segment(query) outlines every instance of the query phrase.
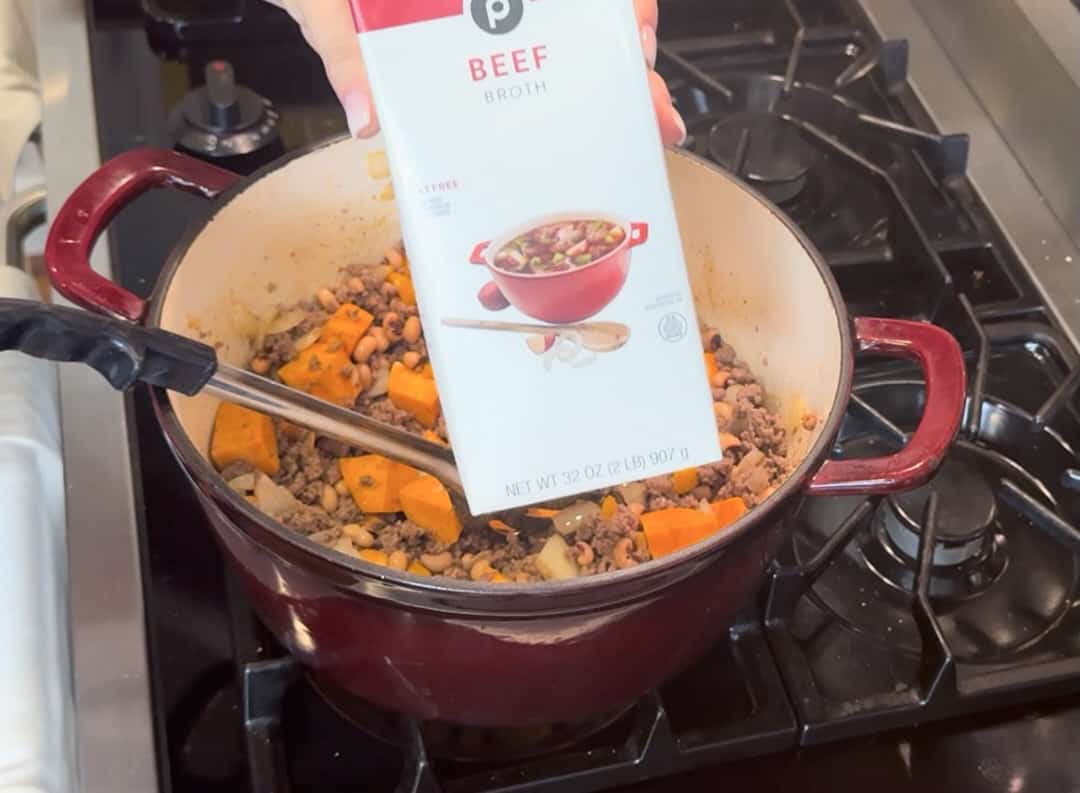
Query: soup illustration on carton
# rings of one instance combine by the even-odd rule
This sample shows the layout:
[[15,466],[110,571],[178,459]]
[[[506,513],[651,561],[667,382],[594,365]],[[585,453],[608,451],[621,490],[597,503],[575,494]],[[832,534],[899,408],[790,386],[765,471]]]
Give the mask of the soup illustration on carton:
[[470,260],[473,264],[488,266],[496,289],[487,284],[481,289],[480,302],[489,310],[500,310],[510,305],[534,319],[555,324],[577,323],[593,317],[609,305],[621,291],[629,274],[632,249],[647,242],[649,225],[642,222],[630,223],[597,213],[585,214],[569,213],[532,222],[494,242],[483,242],[474,247]]
[[473,514],[548,501],[715,461],[722,457],[698,335],[695,312],[632,0],[348,0],[364,54],[385,144],[427,348],[459,470]]

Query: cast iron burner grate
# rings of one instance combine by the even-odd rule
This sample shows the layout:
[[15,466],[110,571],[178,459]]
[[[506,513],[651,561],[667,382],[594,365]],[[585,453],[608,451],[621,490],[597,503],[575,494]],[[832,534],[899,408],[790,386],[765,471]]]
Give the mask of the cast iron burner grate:
[[[1051,331],[1030,323],[979,324],[967,300],[959,300],[978,336],[963,432],[936,477],[924,488],[890,499],[831,498],[806,500],[797,516],[791,548],[774,576],[765,616],[768,635],[800,722],[800,743],[810,745],[1080,690],[1080,615],[1072,605],[1080,591],[1080,500],[1074,486],[1080,428],[1072,397],[1080,383],[1075,352]],[[921,414],[925,392],[922,380],[893,367],[861,379],[836,447],[837,457],[884,453],[900,447]]]
[[[317,686],[342,722],[360,719],[352,745],[362,745],[374,729],[379,739],[394,746],[403,758],[395,793],[539,793],[546,791],[585,793],[670,775],[700,766],[777,752],[795,745],[796,724],[756,614],[748,614],[730,633],[730,642],[720,644],[702,663],[659,691],[648,694],[624,715],[599,731],[572,744],[547,745],[541,731],[534,732],[545,752],[530,759],[525,757],[527,731],[517,730],[499,735],[498,731],[425,724],[370,708],[358,712],[358,703],[325,686]],[[310,686],[296,661],[287,657],[246,664],[243,670],[243,709],[249,770],[253,790],[286,793],[306,789],[286,749],[290,692]],[[483,746],[517,752],[518,760],[477,760]],[[470,759],[462,760],[438,755],[462,746]],[[310,688],[300,698],[311,700]]]

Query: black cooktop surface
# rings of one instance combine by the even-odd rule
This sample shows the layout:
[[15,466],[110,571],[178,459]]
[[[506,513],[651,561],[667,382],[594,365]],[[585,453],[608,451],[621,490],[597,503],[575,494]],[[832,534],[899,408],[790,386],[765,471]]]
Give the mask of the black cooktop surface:
[[[557,726],[537,734],[471,731],[409,722],[336,697],[332,706],[256,622],[226,568],[141,393],[133,398],[149,636],[163,791],[461,791],[712,790],[721,785],[826,791],[872,783],[883,791],[1066,791],[1080,785],[1080,628],[1075,599],[1080,581],[1076,453],[1080,440],[1075,351],[1057,332],[1012,254],[966,182],[967,138],[937,135],[906,85],[907,43],[877,40],[854,4],[837,0],[662,0],[660,69],[689,125],[688,148],[739,174],[794,218],[829,261],[852,313],[925,319],[943,325],[959,337],[968,359],[970,398],[962,432],[939,476],[926,488],[891,499],[813,499],[802,505],[770,584],[708,658],[607,725]],[[92,55],[103,154],[178,143],[175,108],[204,82],[208,63],[227,60],[238,83],[272,105],[275,116],[254,153],[229,156],[227,166],[248,173],[278,155],[346,131],[314,56],[281,13],[253,0],[209,4],[195,0],[107,1],[95,3]],[[896,447],[918,421],[926,391],[918,372],[905,365],[866,359],[858,367],[855,397],[834,451],[837,456],[875,454]],[[171,245],[208,207],[184,195],[155,192],[123,212],[109,234],[117,277],[127,288],[147,296]]]

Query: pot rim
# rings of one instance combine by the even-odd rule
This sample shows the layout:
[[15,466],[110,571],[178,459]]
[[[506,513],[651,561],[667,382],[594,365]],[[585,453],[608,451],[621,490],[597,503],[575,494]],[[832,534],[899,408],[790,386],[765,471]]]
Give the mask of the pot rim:
[[[633,224],[621,217],[608,213],[567,211],[540,216],[527,223],[519,224],[492,241],[484,255],[486,265],[493,275],[526,282],[557,278],[588,271],[624,252],[631,251]],[[534,230],[541,225],[547,225],[562,219],[587,219],[609,221],[621,227],[624,233],[624,237],[620,244],[603,256],[585,265],[563,271],[540,273],[513,273],[500,268],[494,264],[495,255],[507,242],[525,232]]]
[[[840,290],[825,261],[800,228],[756,190],[740,182],[719,167],[681,149],[668,148],[673,155],[683,157],[700,169],[727,179],[761,204],[794,236],[816,268],[829,294],[841,339],[841,366],[837,391],[820,435],[795,470],[767,499],[723,531],[706,540],[658,560],[628,569],[561,581],[497,584],[415,576],[346,556],[311,541],[269,517],[229,487],[184,431],[165,391],[151,389],[156,411],[172,450],[193,481],[208,483],[211,498],[222,501],[276,541],[273,545],[297,551],[291,562],[314,567],[322,577],[328,569],[352,584],[345,587],[369,595],[384,585],[423,598],[436,598],[440,610],[453,610],[450,601],[466,602],[472,614],[525,615],[577,612],[601,601],[608,607],[635,601],[694,574],[715,561],[727,547],[767,527],[768,522],[790,499],[798,496],[807,480],[816,472],[831,447],[849,402],[854,369],[853,329]],[[210,212],[186,229],[167,256],[151,294],[145,322],[149,327],[160,327],[162,309],[172,281],[193,242],[220,213],[251,186],[303,156],[346,142],[349,136],[342,135],[292,151],[243,178],[215,198]],[[250,528],[236,524],[241,533],[251,536]]]

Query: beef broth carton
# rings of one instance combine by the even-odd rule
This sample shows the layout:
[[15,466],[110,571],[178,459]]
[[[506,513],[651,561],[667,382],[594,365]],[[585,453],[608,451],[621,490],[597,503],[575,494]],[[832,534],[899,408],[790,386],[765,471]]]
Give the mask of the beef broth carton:
[[471,510],[479,514],[573,495],[720,460],[721,456],[695,314],[632,0],[349,0],[382,128],[424,328],[442,405]]

